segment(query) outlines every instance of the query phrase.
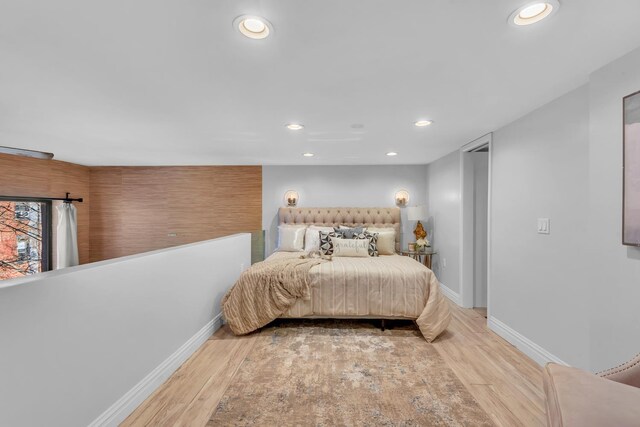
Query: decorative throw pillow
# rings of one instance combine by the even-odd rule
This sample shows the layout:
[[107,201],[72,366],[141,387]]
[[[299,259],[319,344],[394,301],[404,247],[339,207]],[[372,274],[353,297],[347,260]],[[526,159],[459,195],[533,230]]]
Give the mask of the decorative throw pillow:
[[359,234],[354,234],[353,239],[362,240],[369,240],[369,256],[373,257],[377,257],[379,255],[377,247],[377,243],[378,235],[377,233],[371,233],[367,231]]
[[394,255],[396,246],[395,241],[396,231],[392,228],[368,228],[367,231],[373,233],[378,233],[377,248],[380,255]]
[[333,227],[325,227],[312,225],[307,228],[305,235],[305,239],[304,250],[306,252],[318,251],[320,247],[320,231],[329,232],[333,232]]
[[304,246],[304,239],[306,228],[306,226],[292,226],[282,225],[278,227],[279,233],[279,240],[278,251],[293,252],[302,251]]
[[330,237],[333,248],[333,257],[369,257],[369,242],[364,239],[351,239],[335,237]]
[[353,227],[342,226],[334,228],[334,231],[343,234],[347,239],[351,239],[356,234],[360,234],[364,232],[364,228],[362,227]]
[[331,238],[344,237],[343,235],[334,231],[330,232],[326,232],[320,231],[319,234],[320,243],[319,246],[320,253],[323,255],[333,255],[333,244]]
[[369,240],[369,255],[373,257],[378,257],[379,255],[379,251],[377,247],[377,244],[378,234],[365,231],[364,234]]

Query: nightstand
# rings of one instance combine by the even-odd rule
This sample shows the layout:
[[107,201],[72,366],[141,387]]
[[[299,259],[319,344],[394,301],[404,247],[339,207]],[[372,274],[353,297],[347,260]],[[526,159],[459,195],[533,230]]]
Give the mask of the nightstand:
[[421,251],[412,251],[406,250],[400,251],[400,254],[404,256],[409,256],[418,261],[424,264],[427,268],[431,269],[432,263],[432,255],[437,254],[437,251],[430,247],[428,247]]

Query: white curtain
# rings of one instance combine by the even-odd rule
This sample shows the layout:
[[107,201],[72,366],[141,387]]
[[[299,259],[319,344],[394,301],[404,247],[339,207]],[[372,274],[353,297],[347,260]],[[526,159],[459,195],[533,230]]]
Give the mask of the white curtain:
[[57,235],[56,269],[79,265],[79,260],[77,238],[77,212],[75,206],[70,203],[63,203],[57,207],[58,218]]

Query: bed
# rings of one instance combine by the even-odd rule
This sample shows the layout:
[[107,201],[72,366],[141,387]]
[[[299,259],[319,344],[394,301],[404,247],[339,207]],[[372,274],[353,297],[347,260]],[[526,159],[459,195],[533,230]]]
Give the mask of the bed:
[[448,303],[440,291],[438,280],[432,271],[414,259],[392,253],[400,250],[400,208],[280,208],[278,214],[278,226],[308,226],[337,227],[342,226],[393,229],[395,233],[395,240],[388,234],[386,255],[372,256],[358,257],[345,257],[333,256],[330,261],[310,258],[304,251],[276,251],[263,262],[255,265],[245,272],[223,300],[223,310],[231,328],[236,333],[249,333],[276,318],[356,318],[379,319],[407,319],[414,320],[427,341],[432,341],[446,328],[450,320],[450,313]]

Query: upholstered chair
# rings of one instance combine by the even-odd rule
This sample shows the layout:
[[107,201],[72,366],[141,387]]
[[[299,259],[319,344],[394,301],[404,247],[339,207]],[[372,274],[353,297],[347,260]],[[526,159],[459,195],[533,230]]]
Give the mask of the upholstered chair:
[[547,364],[543,372],[544,389],[546,396],[547,415],[548,427],[594,427],[598,426],[613,427],[640,427],[640,353],[632,360],[619,366],[599,373],[595,375],[585,371],[552,363]]

